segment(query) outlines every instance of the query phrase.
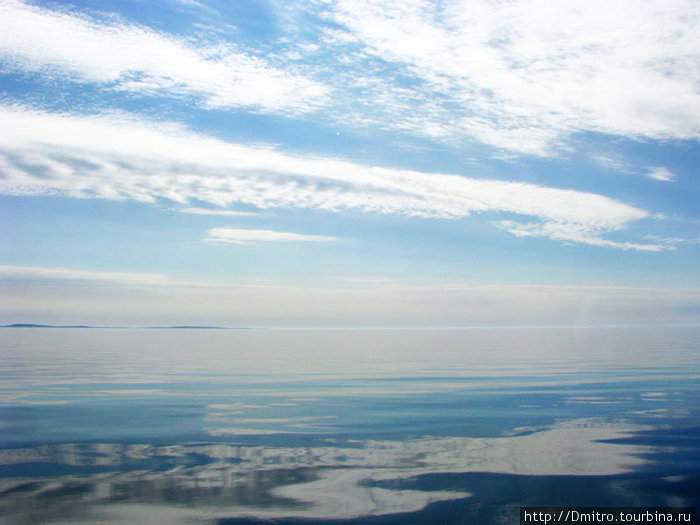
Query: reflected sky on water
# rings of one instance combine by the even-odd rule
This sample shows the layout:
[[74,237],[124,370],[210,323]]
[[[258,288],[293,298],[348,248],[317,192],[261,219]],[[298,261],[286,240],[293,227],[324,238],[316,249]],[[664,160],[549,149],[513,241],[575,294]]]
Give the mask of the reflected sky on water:
[[399,523],[408,516],[414,523],[516,523],[518,505],[696,505],[700,476],[698,328],[567,328],[414,330],[248,330],[2,329],[0,401],[0,523],[159,523],[239,523],[353,520]]

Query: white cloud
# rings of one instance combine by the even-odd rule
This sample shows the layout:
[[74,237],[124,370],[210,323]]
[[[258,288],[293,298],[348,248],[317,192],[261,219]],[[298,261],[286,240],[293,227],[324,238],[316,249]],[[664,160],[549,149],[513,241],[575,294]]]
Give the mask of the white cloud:
[[682,244],[700,244],[700,238],[693,239],[689,239],[680,237],[673,237],[654,235],[644,235],[644,239],[653,241],[662,244],[670,246],[674,246]]
[[531,217],[551,229],[572,228],[603,233],[622,229],[630,223],[650,216],[649,212],[601,195],[515,182],[367,166],[331,158],[294,156],[269,148],[243,146],[188,132],[175,126],[134,120],[121,115],[77,116],[52,114],[21,108],[0,108],[0,194],[64,194],[69,196],[135,200],[149,202],[165,198],[185,205],[193,199],[220,206],[239,203],[260,208],[293,207],[337,212],[350,209],[368,212],[432,218],[459,219],[474,213],[506,212]]
[[301,112],[315,109],[324,103],[328,91],[325,86],[297,74],[272,67],[260,59],[240,52],[230,47],[203,47],[191,42],[144,27],[126,23],[113,17],[99,20],[69,12],[53,11],[14,0],[0,2],[0,60],[15,70],[62,78],[78,82],[96,83],[112,89],[142,94],[167,94],[171,96],[195,96],[206,106],[220,108],[244,106],[264,111]]
[[337,240],[336,237],[329,236],[311,235],[288,232],[256,229],[242,229],[222,227],[210,229],[204,241],[211,243],[234,244],[248,244],[258,242],[316,242]]
[[642,175],[652,179],[667,182],[674,182],[677,175],[667,168],[658,166],[646,167],[632,166],[632,162],[626,161],[618,157],[602,155],[592,155],[591,158],[599,164],[607,168],[626,174]]
[[497,226],[518,237],[544,237],[555,240],[560,240],[565,242],[585,244],[604,247],[611,247],[626,250],[636,250],[656,252],[666,250],[675,250],[675,246],[671,243],[645,244],[615,241],[604,239],[599,235],[605,231],[593,225],[570,223],[563,223],[554,221],[542,223],[519,223],[515,221],[500,221]]
[[593,155],[591,158],[600,165],[610,169],[624,173],[630,173],[632,172],[628,164],[621,159],[620,158],[602,155]]
[[[697,139],[700,135],[700,79],[698,35],[699,4],[691,0],[621,0],[612,5],[602,0],[582,2],[459,0],[450,2],[407,0],[398,6],[382,0],[341,0],[301,4],[305,24],[281,23],[283,34],[263,50],[207,43],[215,33],[219,42],[232,37],[231,30],[209,26],[190,40],[127,22],[112,15],[90,17],[73,11],[43,8],[15,0],[1,0],[0,5],[0,60],[12,70],[138,94],[158,94],[175,98],[194,97],[206,108],[246,107],[259,111],[293,114],[324,108],[323,117],[350,127],[384,127],[449,142],[471,139],[511,152],[548,156],[577,131],[620,135],[635,139]],[[278,6],[280,19],[294,17],[294,6]],[[309,11],[327,24],[308,30]]]
[[183,208],[174,208],[174,212],[175,211],[182,213],[198,215],[228,216],[255,216],[259,214],[252,212],[248,212],[232,210],[212,209],[207,208],[187,207]]
[[646,174],[649,177],[656,180],[668,182],[671,182],[675,180],[675,174],[666,168],[662,167],[655,167],[650,169]]
[[468,136],[499,148],[538,155],[547,154],[571,134],[584,131],[656,139],[697,139],[700,134],[700,112],[698,24],[700,5],[692,0],[620,0],[613,4],[600,0],[582,2],[538,0],[495,2],[488,0],[459,0],[448,2],[409,0],[396,4],[378,0],[338,0],[330,4],[328,16],[345,29],[328,31],[326,42],[354,66],[353,73],[364,71],[355,81],[349,76],[344,80],[367,96],[368,106],[361,118],[443,139]]

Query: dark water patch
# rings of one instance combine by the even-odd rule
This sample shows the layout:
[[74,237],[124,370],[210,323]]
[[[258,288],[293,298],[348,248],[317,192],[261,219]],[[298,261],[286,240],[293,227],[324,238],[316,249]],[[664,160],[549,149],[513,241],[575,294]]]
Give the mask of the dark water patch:
[[611,443],[630,444],[658,446],[682,447],[685,448],[700,449],[700,427],[691,427],[689,428],[679,427],[639,431],[627,437],[615,438],[606,441]]
[[[599,476],[549,475],[545,476],[486,473],[469,473],[429,474],[401,480],[375,482],[371,485],[394,490],[419,490],[424,491],[457,490],[469,492],[473,496],[464,504],[475,505],[543,506],[637,506],[641,500],[648,506],[669,506],[669,496],[697,498],[698,492],[692,492],[697,485],[700,473],[672,482],[655,474],[628,473],[619,475]],[[685,504],[693,506],[698,502],[691,500]],[[626,487],[622,492],[619,487]],[[664,490],[658,491],[661,486]]]

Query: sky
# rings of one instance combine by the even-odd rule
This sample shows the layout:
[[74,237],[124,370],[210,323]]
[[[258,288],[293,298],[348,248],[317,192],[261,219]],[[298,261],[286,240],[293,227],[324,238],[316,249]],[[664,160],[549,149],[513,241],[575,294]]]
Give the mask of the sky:
[[700,186],[698,182],[700,117],[700,4],[692,0],[551,1],[547,0],[376,1],[372,0],[239,1],[149,0],[31,2],[0,0],[0,311],[0,323],[97,324],[109,325],[212,324],[227,326],[461,326],[700,323]]

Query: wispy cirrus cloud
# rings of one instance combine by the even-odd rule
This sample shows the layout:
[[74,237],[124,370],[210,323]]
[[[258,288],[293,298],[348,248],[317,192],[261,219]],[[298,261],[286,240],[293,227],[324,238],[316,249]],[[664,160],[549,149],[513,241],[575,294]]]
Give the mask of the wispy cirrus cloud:
[[675,174],[668,169],[663,167],[653,167],[645,174],[652,179],[667,182],[671,182],[675,180]]
[[93,83],[110,89],[145,95],[157,94],[178,97],[193,97],[206,107],[218,108],[247,107],[261,111],[296,113],[315,109],[324,103],[328,90],[326,86],[293,72],[291,68],[279,69],[254,56],[244,53],[229,45],[207,46],[145,27],[127,23],[113,16],[96,19],[70,11],[58,11],[31,5],[15,0],[0,1],[0,59],[9,69],[83,83]]
[[596,155],[590,156],[595,162],[604,167],[625,174],[645,176],[654,180],[666,182],[676,182],[676,174],[668,168],[661,166],[633,166],[633,163],[618,156]]
[[598,164],[606,168],[623,173],[634,173],[634,171],[628,163],[624,160],[618,156],[608,156],[606,155],[596,154],[591,156],[592,160],[593,160]]
[[645,235],[644,238],[646,240],[651,241],[673,247],[680,245],[687,245],[700,244],[700,238],[692,238],[674,237],[654,235]]
[[700,102],[697,34],[700,6],[691,0],[621,0],[613,5],[600,1],[578,2],[461,0],[450,2],[410,0],[396,4],[375,0],[337,0],[328,4],[327,16],[341,27],[327,30],[326,39],[355,70],[368,72],[346,82],[375,102],[361,117],[377,124],[401,128],[440,139],[471,138],[504,150],[545,156],[576,132],[595,132],[636,138],[667,139],[697,139],[700,134]]
[[[0,164],[4,177],[0,182],[0,194],[62,193],[69,196],[135,200],[149,202],[165,198],[185,205],[195,199],[220,206],[240,203],[261,208],[292,207],[336,212],[352,209],[364,212],[431,218],[458,219],[477,213],[507,213],[530,217],[545,226],[544,235],[557,239],[556,228],[577,229],[577,236],[565,240],[576,242],[623,229],[632,222],[651,216],[647,211],[601,195],[524,183],[369,166],[326,157],[302,157],[267,148],[240,145],[193,133],[173,125],[136,120],[123,115],[79,116],[46,113],[29,109],[0,107]],[[598,245],[622,247],[606,243]],[[640,244],[628,248],[641,249]]]
[[542,237],[570,243],[577,243],[628,250],[650,251],[655,252],[667,250],[675,250],[675,244],[667,242],[646,243],[621,242],[602,238],[601,234],[606,230],[589,225],[572,223],[549,222],[523,223],[513,221],[500,221],[497,226],[518,237]]
[[189,207],[183,207],[181,208],[173,208],[173,210],[181,213],[197,215],[218,216],[225,216],[229,217],[238,216],[254,216],[259,215],[254,212],[250,212],[234,210],[227,210],[207,208]]
[[219,227],[208,230],[205,242],[217,244],[237,244],[241,245],[259,242],[318,242],[339,240],[337,237],[294,233],[260,229],[245,229],[235,228]]

